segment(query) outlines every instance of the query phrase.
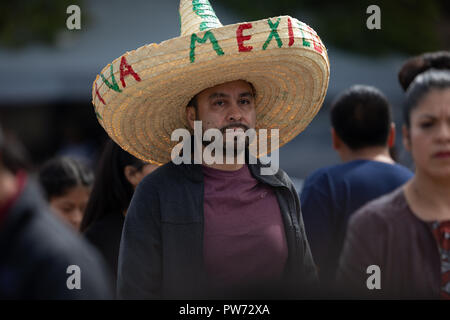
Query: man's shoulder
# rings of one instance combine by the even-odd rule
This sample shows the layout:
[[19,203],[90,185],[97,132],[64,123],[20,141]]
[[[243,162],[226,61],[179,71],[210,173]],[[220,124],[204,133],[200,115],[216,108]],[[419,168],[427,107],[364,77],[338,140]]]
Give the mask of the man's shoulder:
[[[289,188],[294,187],[292,180],[286,172],[280,168],[274,169],[264,165],[258,162],[257,164],[249,165],[250,170],[255,177],[262,182],[268,184],[272,186],[284,186]],[[266,171],[262,171],[263,167]]]
[[377,172],[386,172],[386,174],[394,174],[412,176],[413,174],[411,170],[404,166],[398,163],[390,163],[379,161],[361,161],[364,165],[361,167],[365,170],[369,171],[373,170]]
[[166,178],[174,176],[179,169],[179,166],[182,166],[180,165],[176,165],[171,162],[169,162],[162,165],[157,168],[144,178],[144,180],[151,180],[166,179]]
[[324,167],[316,170],[305,179],[305,186],[310,185],[319,185],[323,183],[331,183],[336,184],[342,182],[348,183],[355,179],[358,181],[366,179],[371,179],[375,177],[386,176],[395,176],[406,181],[408,179],[414,174],[407,168],[397,163],[393,164],[378,161],[360,160],[356,160],[339,164]]
[[283,169],[279,168],[278,168],[277,172],[274,174],[276,178],[283,182],[288,183],[292,183],[291,178],[289,176]]
[[324,167],[317,169],[307,176],[304,183],[304,188],[307,188],[311,186],[317,186],[321,185],[325,183],[329,183],[333,180],[338,180],[343,175],[343,171],[347,170],[348,165],[345,163],[342,164],[332,165]]
[[157,186],[163,184],[167,182],[172,182],[175,180],[179,180],[186,176],[182,173],[188,169],[183,168],[184,164],[176,165],[171,162],[165,163],[167,164],[162,165],[146,176],[141,180],[140,187],[150,188],[152,186]]
[[139,199],[139,202],[143,202],[150,204],[155,198],[166,199],[174,194],[185,194],[187,190],[191,190],[194,186],[199,184],[202,180],[202,171],[200,165],[188,164],[181,164],[177,165],[170,162],[161,166],[142,179],[133,195],[133,199]]

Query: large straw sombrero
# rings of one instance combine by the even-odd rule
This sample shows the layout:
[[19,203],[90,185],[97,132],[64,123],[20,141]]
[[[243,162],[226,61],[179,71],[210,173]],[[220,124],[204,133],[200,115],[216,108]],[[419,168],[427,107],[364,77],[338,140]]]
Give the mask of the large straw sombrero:
[[306,128],[321,107],[327,90],[329,78],[329,63],[326,49],[314,30],[292,17],[284,16],[224,26],[218,20],[208,0],[180,0],[181,36],[158,44],[149,44],[121,56],[103,69],[94,82],[92,91],[95,110],[98,120],[110,137],[124,149],[140,159],[157,164],[169,163],[172,148],[179,142],[170,140],[174,129],[189,128],[186,118],[185,107],[194,95],[207,88],[223,83],[241,79],[252,83],[256,91],[256,129],[267,129],[270,137],[270,129],[279,129],[279,146],[284,145]]

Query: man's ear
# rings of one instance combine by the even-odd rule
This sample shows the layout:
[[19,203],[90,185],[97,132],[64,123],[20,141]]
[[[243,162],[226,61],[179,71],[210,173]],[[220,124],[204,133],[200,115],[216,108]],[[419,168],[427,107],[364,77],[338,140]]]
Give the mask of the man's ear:
[[395,143],[395,139],[396,133],[395,124],[393,121],[390,126],[390,128],[387,142],[388,148],[390,148],[394,147]]
[[338,135],[333,127],[331,127],[331,134],[332,142],[332,146],[334,150],[339,150],[341,148],[342,142]]
[[187,106],[186,109],[186,117],[191,128],[192,129],[194,129],[194,122],[196,119],[196,109],[192,106]]
[[402,128],[402,139],[404,147],[407,151],[411,152],[411,145],[410,132],[406,126],[407,125],[403,125]]
[[132,166],[130,165],[128,165],[124,167],[124,174],[129,183],[135,188],[138,185],[139,181],[137,175],[137,174],[139,170]]

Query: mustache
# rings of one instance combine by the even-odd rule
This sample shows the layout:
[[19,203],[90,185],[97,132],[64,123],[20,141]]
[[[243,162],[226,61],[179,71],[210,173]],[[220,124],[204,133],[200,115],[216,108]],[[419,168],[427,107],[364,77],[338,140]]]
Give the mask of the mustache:
[[248,126],[242,123],[231,123],[233,124],[229,124],[221,128],[220,127],[220,131],[224,134],[225,134],[227,129],[236,128],[241,128],[245,130],[243,131],[248,131],[246,130],[250,129]]

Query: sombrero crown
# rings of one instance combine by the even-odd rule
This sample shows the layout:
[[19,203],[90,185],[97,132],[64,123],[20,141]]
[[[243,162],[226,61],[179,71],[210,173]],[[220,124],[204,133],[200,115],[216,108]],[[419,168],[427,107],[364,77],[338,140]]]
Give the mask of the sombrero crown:
[[185,116],[185,108],[191,98],[204,89],[223,83],[241,79],[252,83],[257,93],[256,101],[257,123],[256,128],[279,129],[279,146],[284,145],[305,129],[321,107],[327,90],[329,78],[329,62],[325,47],[315,31],[305,24],[292,17],[284,16],[224,26],[219,22],[208,0],[181,0],[179,10],[182,36],[156,44],[150,44],[126,53],[105,67],[94,82],[92,91],[93,103],[98,120],[110,137],[124,149],[139,158],[159,165],[170,161],[171,149],[179,142],[170,140],[173,130],[188,126]]

